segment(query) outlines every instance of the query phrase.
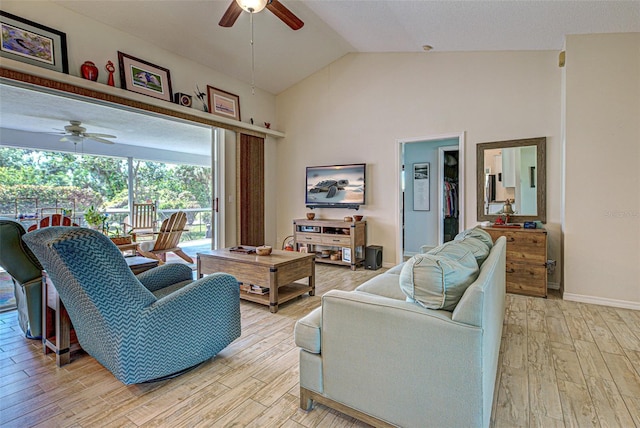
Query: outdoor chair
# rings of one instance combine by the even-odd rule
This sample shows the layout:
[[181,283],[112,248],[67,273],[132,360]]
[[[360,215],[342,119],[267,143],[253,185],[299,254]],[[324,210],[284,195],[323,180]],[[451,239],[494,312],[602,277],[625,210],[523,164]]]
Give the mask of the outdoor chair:
[[56,213],[41,218],[38,223],[32,225],[26,230],[29,232],[40,228],[52,226],[77,226],[70,217],[60,214]]
[[234,277],[225,273],[214,273],[193,282],[191,268],[183,264],[167,264],[154,268],[135,276],[116,247],[108,237],[94,230],[75,227],[49,227],[26,234],[23,239],[41,262],[57,289],[60,299],[65,306],[81,347],[125,384],[139,383],[173,377],[211,358],[241,335],[238,282]]
[[22,224],[14,220],[6,218],[0,218],[0,264],[11,276],[14,286],[14,292],[18,314],[18,319],[20,327],[28,338],[35,339],[41,337],[42,319],[42,266],[36,257],[21,239],[26,232]]
[[150,239],[157,230],[157,211],[155,203],[134,203],[132,213],[131,219],[126,218],[123,224],[123,229],[132,236],[132,237],[135,242],[140,235]]
[[183,210],[172,214],[169,218],[164,220],[157,235],[157,238],[153,241],[147,241],[143,242],[138,245],[138,251],[141,255],[158,260],[162,262],[166,262],[166,254],[171,251],[189,263],[194,263],[193,259],[188,255],[178,246],[182,233],[186,231],[185,227],[187,222],[187,217]]

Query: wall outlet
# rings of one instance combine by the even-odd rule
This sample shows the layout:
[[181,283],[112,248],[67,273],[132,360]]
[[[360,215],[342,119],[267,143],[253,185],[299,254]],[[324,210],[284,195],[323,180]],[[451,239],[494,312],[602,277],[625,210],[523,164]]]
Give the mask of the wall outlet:
[[547,260],[546,265],[547,270],[548,274],[553,274],[555,270],[556,266],[556,261],[554,260]]

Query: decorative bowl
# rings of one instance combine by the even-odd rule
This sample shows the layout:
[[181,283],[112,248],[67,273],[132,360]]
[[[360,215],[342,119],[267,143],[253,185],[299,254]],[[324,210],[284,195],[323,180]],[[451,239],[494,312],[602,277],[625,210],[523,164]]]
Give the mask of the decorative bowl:
[[354,215],[353,217],[355,221],[361,221],[363,219],[363,215]]
[[315,213],[313,213],[309,212],[311,213],[306,213],[306,216],[308,220],[313,220],[315,217]]
[[270,246],[259,246],[257,247],[256,248],[256,254],[260,256],[264,256],[269,255],[272,253],[272,247]]
[[347,222],[352,222],[353,220],[353,218],[349,216],[345,216],[347,217],[344,217],[344,221]]
[[331,255],[332,253],[332,251],[330,250],[322,250],[322,255],[327,256]]

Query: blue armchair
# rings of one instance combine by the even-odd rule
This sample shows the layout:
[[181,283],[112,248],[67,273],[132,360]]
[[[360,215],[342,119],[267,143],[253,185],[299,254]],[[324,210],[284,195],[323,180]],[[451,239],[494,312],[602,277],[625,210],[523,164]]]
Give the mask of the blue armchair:
[[14,286],[14,292],[18,314],[19,325],[28,338],[35,339],[41,337],[42,295],[42,267],[33,253],[22,241],[22,236],[26,233],[24,227],[17,221],[6,218],[0,218],[0,264],[9,274],[12,278]]
[[139,383],[167,377],[186,370],[214,356],[240,335],[239,287],[235,277],[219,272],[193,282],[191,268],[180,264],[168,264],[155,268],[136,276],[131,272],[117,247],[105,236],[93,230],[75,227],[50,227],[26,234],[23,239],[38,258],[51,278],[68,312],[80,345],[125,384]]

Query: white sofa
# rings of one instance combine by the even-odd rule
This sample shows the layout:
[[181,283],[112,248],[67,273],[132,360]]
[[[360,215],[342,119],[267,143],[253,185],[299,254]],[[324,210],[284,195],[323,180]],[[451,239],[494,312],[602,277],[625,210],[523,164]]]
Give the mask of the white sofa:
[[427,427],[488,427],[490,421],[505,305],[505,241],[503,237],[495,242],[486,259],[479,267],[479,274],[463,293],[453,311],[428,309],[408,298],[399,285],[407,270],[405,262],[366,282],[351,292],[332,290],[323,296],[321,306],[297,322],[294,333],[296,343],[300,348],[300,407],[311,411],[314,400],[376,426]]

